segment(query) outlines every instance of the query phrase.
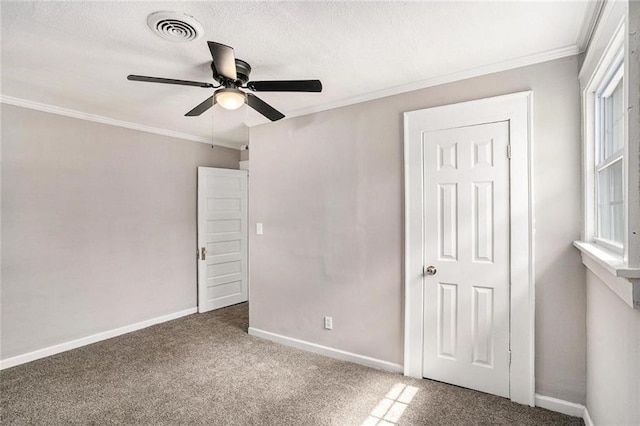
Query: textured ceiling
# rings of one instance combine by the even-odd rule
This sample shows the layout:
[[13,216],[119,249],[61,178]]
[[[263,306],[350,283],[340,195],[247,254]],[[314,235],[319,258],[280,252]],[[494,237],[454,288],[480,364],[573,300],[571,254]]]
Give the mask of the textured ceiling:
[[[225,111],[218,107],[201,117],[184,117],[185,113],[212,94],[210,89],[126,81],[128,73],[188,80],[211,81],[210,60],[206,39],[233,46],[237,57],[251,63],[253,80],[319,78],[324,84],[324,93],[265,93],[258,95],[285,114],[326,108],[386,89],[577,44],[583,22],[592,8],[584,2],[328,2],[1,2],[1,95],[198,136],[246,144],[248,132],[244,123],[267,122],[247,106],[237,111]],[[148,14],[163,10],[182,12],[193,16],[204,26],[205,36],[193,42],[177,43],[167,41],[152,33],[146,24]]]

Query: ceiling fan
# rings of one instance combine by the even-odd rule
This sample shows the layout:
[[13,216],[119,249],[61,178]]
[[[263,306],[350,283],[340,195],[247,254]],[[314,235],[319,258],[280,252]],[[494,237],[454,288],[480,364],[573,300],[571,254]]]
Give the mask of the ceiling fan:
[[253,92],[322,92],[322,83],[318,80],[287,80],[265,81],[249,81],[251,66],[246,62],[235,57],[233,48],[216,42],[207,41],[212,58],[211,68],[213,73],[213,78],[219,85],[209,83],[134,75],[128,75],[127,80],[136,81],[171,84],[217,89],[212,96],[185,114],[185,116],[199,116],[217,103],[222,107],[229,110],[237,109],[245,103],[271,121],[275,121],[284,118],[283,114],[272,107],[254,94],[245,92],[239,89],[247,89]]

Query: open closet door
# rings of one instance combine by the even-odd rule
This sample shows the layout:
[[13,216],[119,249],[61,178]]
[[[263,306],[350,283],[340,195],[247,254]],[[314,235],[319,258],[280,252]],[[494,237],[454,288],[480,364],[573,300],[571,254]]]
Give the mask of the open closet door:
[[248,252],[247,229],[247,171],[204,167],[198,167],[198,311],[201,313],[239,303],[248,300]]

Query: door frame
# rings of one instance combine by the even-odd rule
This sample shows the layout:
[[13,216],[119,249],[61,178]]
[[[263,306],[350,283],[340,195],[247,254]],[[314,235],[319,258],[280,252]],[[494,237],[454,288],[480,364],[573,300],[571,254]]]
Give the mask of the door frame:
[[[534,254],[534,230],[532,178],[532,119],[533,91],[526,91],[517,93],[413,111],[404,113],[404,146],[405,210],[404,232],[405,248],[404,295],[405,323],[404,329],[404,375],[422,379],[423,345],[423,218],[423,184],[421,132],[441,130],[508,120],[511,152],[509,195],[510,194],[510,337],[511,362],[509,376],[511,401],[534,406],[535,382],[534,378],[535,322]],[[419,130],[411,129],[410,123],[419,117],[428,124]]]

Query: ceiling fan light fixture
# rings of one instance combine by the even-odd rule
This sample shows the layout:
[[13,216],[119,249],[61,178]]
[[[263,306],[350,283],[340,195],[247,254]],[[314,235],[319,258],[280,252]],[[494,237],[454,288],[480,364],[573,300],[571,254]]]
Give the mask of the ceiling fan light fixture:
[[286,80],[264,81],[248,81],[251,70],[251,66],[246,62],[236,58],[232,47],[211,41],[207,42],[212,58],[211,67],[213,78],[219,85],[214,85],[210,83],[136,75],[127,75],[127,80],[157,83],[172,84],[201,87],[206,89],[225,87],[214,91],[212,95],[184,115],[188,117],[200,116],[216,104],[227,110],[236,110],[246,103],[251,108],[272,122],[285,118],[285,115],[252,93],[239,90],[239,88],[248,89],[252,92],[322,92],[322,83],[318,80]]
[[219,104],[223,108],[229,110],[235,110],[241,107],[246,101],[246,97],[245,93],[238,89],[234,88],[224,88],[216,91],[214,95],[215,103]]

